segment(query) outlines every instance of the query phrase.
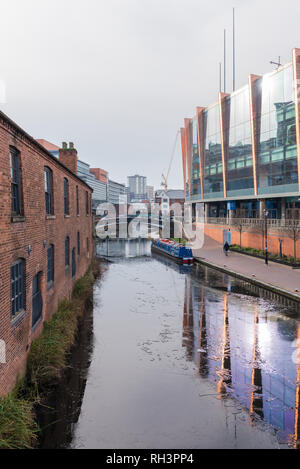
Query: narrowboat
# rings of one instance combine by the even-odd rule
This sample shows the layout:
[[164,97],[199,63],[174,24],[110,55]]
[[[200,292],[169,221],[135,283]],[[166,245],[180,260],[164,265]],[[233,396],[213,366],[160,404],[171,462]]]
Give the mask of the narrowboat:
[[186,247],[182,244],[168,239],[154,239],[152,242],[152,249],[153,251],[168,257],[174,260],[175,262],[186,265],[190,265],[193,264],[193,258],[192,249]]
[[159,253],[152,251],[152,258],[156,259],[159,263],[161,263],[170,269],[171,269],[182,275],[190,274],[192,272],[193,268],[193,264],[186,264],[174,262],[174,260],[168,256],[162,255]]

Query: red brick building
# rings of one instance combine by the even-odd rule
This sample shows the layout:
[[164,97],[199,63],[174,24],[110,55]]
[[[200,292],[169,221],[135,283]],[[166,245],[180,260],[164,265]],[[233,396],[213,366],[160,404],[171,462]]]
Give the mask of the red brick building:
[[90,172],[95,175],[96,178],[100,181],[106,184],[107,184],[108,180],[108,172],[102,169],[98,168],[90,168]]
[[92,255],[92,243],[91,188],[74,174],[77,162],[77,153],[72,144],[68,148],[66,144],[59,152],[59,160],[0,111],[0,228],[1,232],[0,245],[0,396],[11,390],[17,379],[25,370],[27,354],[32,341],[41,333],[44,321],[49,319],[62,299],[70,296],[75,281],[87,271]]
[[177,204],[181,206],[182,215],[184,212],[184,205],[185,201],[184,192],[183,190],[168,190],[167,192],[163,190],[160,190],[155,192],[155,203],[160,205],[160,209],[162,213],[169,214],[171,208],[171,206]]

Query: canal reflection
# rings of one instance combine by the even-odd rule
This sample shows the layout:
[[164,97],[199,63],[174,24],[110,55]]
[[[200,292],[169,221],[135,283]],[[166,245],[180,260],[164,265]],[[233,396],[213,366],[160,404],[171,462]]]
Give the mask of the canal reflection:
[[[262,298],[240,295],[244,288],[236,281],[224,275],[202,267],[198,276],[188,275],[185,280],[185,296],[183,316],[183,344],[186,350],[186,360],[194,360],[200,376],[214,380],[219,397],[225,399],[229,396],[236,399],[249,410],[249,422],[251,426],[263,421],[275,428],[278,433],[279,441],[300,448],[300,365],[294,364],[292,358],[293,350],[292,345],[295,338],[300,338],[300,325],[297,320],[289,317],[291,312],[282,306],[270,303]],[[300,340],[298,346],[300,356]],[[214,285],[213,289],[208,285]]]
[[101,242],[99,241],[96,248],[98,256],[104,258],[133,258],[143,256],[151,256],[151,240],[142,238],[124,239],[117,238],[115,239],[107,239]]
[[[294,440],[294,444],[296,449],[300,449],[300,360],[299,363],[297,367],[297,374],[296,393],[295,414]],[[299,360],[300,354],[300,323],[298,326],[297,333],[298,347],[297,345],[298,350],[298,354],[297,355]]]
[[113,262],[102,261],[101,276],[94,289],[94,310],[85,315],[79,330],[78,339],[70,357],[70,366],[63,380],[51,394],[49,408],[41,412],[40,423],[44,430],[40,447],[47,448],[274,448],[281,444],[300,449],[300,366],[293,362],[293,354],[300,353],[300,326],[296,307],[283,301],[272,301],[264,291],[214,270],[200,266],[180,266],[165,257],[153,254],[149,257],[149,241],[134,240],[129,248],[125,243],[110,243],[108,249]]

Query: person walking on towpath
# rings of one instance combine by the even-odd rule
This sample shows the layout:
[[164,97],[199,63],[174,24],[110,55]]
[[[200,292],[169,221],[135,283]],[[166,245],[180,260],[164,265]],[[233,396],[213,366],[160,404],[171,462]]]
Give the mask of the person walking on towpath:
[[225,255],[228,256],[229,247],[230,247],[227,241],[224,243],[223,250]]

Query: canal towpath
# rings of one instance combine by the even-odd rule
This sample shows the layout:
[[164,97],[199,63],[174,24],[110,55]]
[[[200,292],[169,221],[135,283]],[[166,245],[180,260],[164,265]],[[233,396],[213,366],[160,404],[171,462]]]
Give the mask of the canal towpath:
[[195,260],[200,263],[217,269],[262,287],[300,302],[300,269],[293,269],[292,267],[270,261],[267,266],[264,260],[235,252],[229,252],[229,256],[225,256],[222,245],[210,237],[205,236],[204,244],[202,248],[194,251]]

